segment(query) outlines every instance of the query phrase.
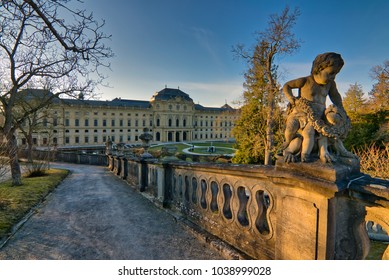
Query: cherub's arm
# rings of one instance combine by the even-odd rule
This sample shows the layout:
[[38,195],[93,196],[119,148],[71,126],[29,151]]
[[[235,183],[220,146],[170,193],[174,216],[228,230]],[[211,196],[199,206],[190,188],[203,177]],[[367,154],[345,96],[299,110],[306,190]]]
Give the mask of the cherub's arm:
[[287,98],[289,102],[293,105],[294,105],[296,97],[293,94],[292,89],[299,88],[297,89],[301,89],[305,84],[307,80],[306,76],[302,78],[299,78],[294,80],[288,81],[283,87],[283,92]]
[[329,97],[333,104],[337,106],[338,107],[343,109],[342,97],[337,89],[337,87],[335,81],[333,81],[330,88],[329,93]]

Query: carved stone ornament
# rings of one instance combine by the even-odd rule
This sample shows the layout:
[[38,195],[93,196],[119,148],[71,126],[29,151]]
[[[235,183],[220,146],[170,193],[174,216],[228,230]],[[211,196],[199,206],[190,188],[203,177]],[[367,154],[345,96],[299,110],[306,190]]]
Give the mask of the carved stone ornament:
[[[343,107],[341,96],[336,87],[335,78],[336,74],[340,71],[344,63],[340,55],[335,53],[325,53],[317,56],[313,64],[310,76],[300,78],[287,82],[283,88],[283,92],[290,102],[288,106],[285,134],[285,142],[283,146],[282,154],[278,159],[287,163],[294,162],[312,162],[319,158],[322,163],[331,163],[338,162],[345,164],[359,165],[359,159],[345,148],[342,141],[347,135],[351,127],[350,120]],[[326,101],[327,95],[333,103],[326,108]],[[292,89],[298,89],[298,96],[293,95]]]

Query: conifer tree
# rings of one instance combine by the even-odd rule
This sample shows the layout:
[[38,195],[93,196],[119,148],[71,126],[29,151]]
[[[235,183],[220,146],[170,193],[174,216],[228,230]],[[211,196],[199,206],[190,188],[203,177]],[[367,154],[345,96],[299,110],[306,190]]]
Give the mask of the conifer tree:
[[298,49],[300,45],[298,40],[296,40],[292,30],[300,13],[297,8],[292,11],[287,6],[279,15],[275,14],[270,16],[268,23],[268,28],[262,32],[258,32],[258,36],[256,45],[251,53],[245,49],[244,45],[239,45],[233,50],[237,56],[246,60],[248,64],[249,68],[245,76],[245,91],[243,95],[243,105],[240,120],[236,123],[233,133],[236,139],[238,151],[233,162],[244,163],[263,163],[270,166],[276,147],[276,143],[280,134],[280,128],[282,121],[280,123],[280,109],[278,104],[280,100],[280,86],[278,82],[278,66],[275,61],[277,57],[287,54],[291,54]]

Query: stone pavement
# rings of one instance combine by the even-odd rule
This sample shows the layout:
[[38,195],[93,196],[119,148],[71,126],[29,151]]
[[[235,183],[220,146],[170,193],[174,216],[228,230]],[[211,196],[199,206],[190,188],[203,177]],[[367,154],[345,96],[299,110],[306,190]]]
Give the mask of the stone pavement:
[[188,231],[168,213],[158,208],[140,194],[135,191],[124,181],[110,173],[107,168],[98,166],[63,164],[55,163],[54,167],[69,169],[71,173],[44,202],[31,217],[11,238],[0,251],[0,259],[37,259],[96,260],[100,259],[109,260],[133,259],[144,260],[159,259],[163,260],[180,259],[224,259],[220,253],[198,239]]

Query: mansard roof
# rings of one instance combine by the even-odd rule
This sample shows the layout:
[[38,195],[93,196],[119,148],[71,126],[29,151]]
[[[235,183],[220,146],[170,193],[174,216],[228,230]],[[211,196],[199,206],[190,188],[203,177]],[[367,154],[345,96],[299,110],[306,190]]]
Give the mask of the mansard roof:
[[144,109],[150,108],[150,106],[151,106],[149,101],[132,100],[117,98],[114,99],[110,101],[93,100],[71,99],[60,99],[60,102],[67,105],[80,106],[89,106],[94,107],[92,106],[103,107],[128,107]]
[[226,104],[221,107],[205,107],[199,104],[195,104],[195,110],[201,111],[216,112],[216,113],[225,112],[235,111],[237,109],[234,109],[230,106],[227,104]]
[[151,101],[165,101],[173,99],[180,98],[186,101],[193,102],[193,101],[188,94],[184,92],[179,89],[167,88],[164,89],[156,93],[152,96]]
[[146,108],[150,108],[151,106],[151,105],[149,101],[137,100],[132,100],[126,99],[116,98],[112,100],[111,103],[114,106],[118,106],[133,107]]
[[[55,104],[64,104],[70,106],[79,106],[102,107],[122,107],[144,109],[151,108],[151,102],[157,100],[162,101],[173,100],[177,98],[180,98],[186,101],[193,102],[192,98],[186,93],[178,89],[166,88],[152,95],[151,101],[139,100],[132,100],[128,99],[116,98],[112,100],[105,100],[107,101],[99,100],[71,99],[54,97],[53,102]],[[194,104],[195,110],[199,111],[208,112],[216,112],[214,113],[223,112],[233,111],[237,110],[226,104],[221,107],[206,107],[199,104]],[[36,98],[46,96],[54,95],[50,92],[45,90],[37,89],[29,89],[24,91],[23,90],[23,94],[28,96],[31,98]]]

